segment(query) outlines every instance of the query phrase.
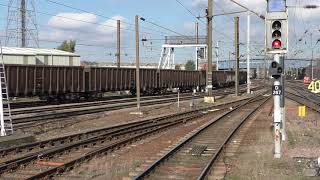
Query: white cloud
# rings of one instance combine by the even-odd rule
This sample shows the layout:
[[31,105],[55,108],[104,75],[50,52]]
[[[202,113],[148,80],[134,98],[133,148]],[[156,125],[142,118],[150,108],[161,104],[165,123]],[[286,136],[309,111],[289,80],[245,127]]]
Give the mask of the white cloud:
[[[102,23],[97,27],[97,31],[103,34],[112,34],[116,32],[117,22],[116,20],[120,20],[121,22],[126,21],[126,18],[123,17],[118,15],[116,16],[114,16],[110,19]],[[121,29],[126,29],[127,27],[128,26],[124,23],[120,23],[122,24],[120,25]]]
[[93,14],[87,13],[59,13],[51,18],[48,23],[48,25],[57,28],[66,29],[70,29],[85,28],[93,26],[93,23],[97,23],[97,16]]
[[48,31],[40,31],[39,34],[39,39],[43,40],[54,41],[61,41],[69,39],[76,39],[78,33],[70,31],[67,31],[56,29]]
[[[68,39],[72,39],[77,40],[81,42],[87,42],[88,44],[99,45],[110,43],[114,43],[116,38],[116,34],[117,20],[123,21],[127,21],[127,19],[121,16],[117,15],[112,17],[104,22],[99,22],[97,16],[92,14],[86,13],[60,13],[51,18],[48,23],[53,28],[45,31],[41,31],[39,34],[40,39],[50,40],[55,41],[62,41]],[[127,26],[126,23],[121,23],[121,28],[126,30]],[[124,31],[122,31],[122,37],[126,36],[125,35]],[[60,17],[67,17],[68,19]]]

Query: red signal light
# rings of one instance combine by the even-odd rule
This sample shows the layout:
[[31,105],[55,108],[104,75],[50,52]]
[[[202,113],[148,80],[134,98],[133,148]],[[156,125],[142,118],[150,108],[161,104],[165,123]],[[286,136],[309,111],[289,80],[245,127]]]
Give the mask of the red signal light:
[[277,39],[272,42],[272,47],[275,49],[280,49],[282,44],[281,45],[281,41]]

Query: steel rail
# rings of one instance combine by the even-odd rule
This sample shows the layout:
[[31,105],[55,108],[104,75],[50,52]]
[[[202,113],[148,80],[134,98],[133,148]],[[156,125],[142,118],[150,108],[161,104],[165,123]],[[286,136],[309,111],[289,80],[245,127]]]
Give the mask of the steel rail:
[[[75,165],[76,162],[78,164],[84,162],[81,160],[89,160],[89,159],[94,157],[101,153],[105,153],[126,145],[126,144],[142,139],[155,133],[187,121],[191,120],[196,117],[196,115],[192,117],[188,117],[187,119],[183,118],[180,119],[173,122],[168,122],[157,127],[157,126],[148,130],[142,130],[141,132],[137,133],[125,138],[118,140],[120,138],[116,138],[115,142],[112,141],[106,145],[102,147],[97,147],[97,149],[91,150],[92,151],[86,153],[82,156],[66,163],[60,166],[51,168],[30,177],[26,178],[27,179],[40,179],[53,176],[56,173],[58,173],[68,169]],[[69,148],[62,148],[54,149],[37,156],[33,156],[31,160],[31,157],[22,160],[24,163],[29,162],[33,160],[36,160],[36,158],[43,159],[49,158],[54,156],[56,153],[60,154],[64,151],[68,151],[68,153],[71,149],[70,148],[76,148],[72,145],[71,144]],[[17,165],[18,162],[13,163]],[[12,170],[12,166],[8,166],[11,168]],[[86,142],[89,143],[94,143],[92,142]]]
[[[87,143],[92,143],[92,141],[100,141],[106,138],[105,136],[109,135],[115,138],[118,136],[125,135],[129,133],[136,133],[137,130],[144,131],[145,127],[141,127],[141,125],[135,125],[136,129],[135,130],[131,129],[126,132],[123,131],[129,128],[126,128],[121,130],[117,130],[112,132],[107,132],[104,134],[95,137],[72,144],[50,150],[44,151],[40,153],[39,152],[20,158],[3,163],[0,167],[0,171],[4,172],[10,169],[14,169],[18,166],[24,163],[29,163],[34,160],[38,158],[41,158],[47,156],[53,156],[53,154],[60,153],[69,149],[71,149],[80,145],[89,144]],[[185,115],[175,119],[175,122],[168,121],[161,124],[159,125],[166,125],[172,123],[174,125],[178,123],[185,122],[187,117],[187,121],[203,115],[200,112],[204,110],[205,109],[199,109],[201,110],[197,110],[185,113],[179,113],[179,115]],[[160,124],[156,125],[151,124],[151,125],[146,128],[149,128],[160,126],[158,125]],[[221,104],[223,105],[227,105],[236,102],[229,102],[231,103]],[[241,102],[245,100],[239,100],[241,101],[237,101],[237,102]],[[6,152],[10,152],[9,148]],[[50,140],[46,141],[50,143]],[[194,113],[196,114],[191,114],[189,113]],[[171,117],[173,116],[168,116],[169,117],[173,118]]]
[[[47,110],[56,109],[54,110],[62,109],[78,107],[82,107],[89,106],[107,104],[115,104],[121,102],[129,102],[134,101],[137,99],[133,96],[114,96],[116,97],[112,97],[104,98],[107,100],[97,100],[93,101],[91,100],[79,102],[55,104],[45,104],[41,106],[31,106],[31,108],[29,104],[33,102],[25,102],[28,103],[25,107],[21,108],[13,108],[12,112],[13,111],[16,115],[17,114],[32,112],[37,112]],[[171,97],[176,97],[178,93],[168,93],[170,94],[160,95],[146,96],[142,96],[141,99],[149,100],[151,99]],[[231,87],[225,87],[227,88],[223,88],[215,90],[215,91],[219,91],[224,90],[231,91],[235,88]],[[184,96],[189,96],[193,93],[182,93],[179,95]],[[11,103],[13,106],[17,103]],[[245,85],[241,85],[242,88]]]
[[[54,119],[55,120],[63,118],[71,117],[81,115],[90,114],[108,111],[134,107],[136,104],[133,102],[130,103],[126,103],[109,106],[109,105],[81,108],[68,110],[60,112],[54,112],[46,114],[35,114],[32,116],[13,117],[13,124],[17,126],[15,127],[21,128],[27,127],[30,126],[32,127],[32,123],[35,123],[47,120],[45,121]],[[141,102],[142,107],[143,106],[147,106],[151,105],[162,104],[171,103],[176,101],[176,98],[172,98],[168,99],[163,99],[144,101],[146,102]],[[183,97],[179,100],[183,101],[188,100],[195,98],[200,98],[199,96],[197,97],[191,96],[189,97]],[[216,95],[221,96],[232,94],[231,93],[233,92],[223,92]],[[257,90],[261,88],[261,87],[254,89]],[[21,123],[20,127],[17,125]],[[245,91],[240,91],[243,92]]]
[[243,118],[239,125],[234,128],[227,137],[224,141],[219,148],[218,152],[212,157],[207,165],[203,170],[197,180],[204,180],[210,170],[212,166],[219,156],[223,150],[223,149],[229,142],[233,136],[241,127],[245,122],[248,119],[260,109],[271,97],[269,97],[261,103],[260,106],[259,106],[253,110],[247,115]]
[[[124,145],[129,143],[143,138],[152,134],[156,131],[157,131],[171,127],[173,125],[168,125],[160,128],[153,131],[148,132],[144,132],[141,134],[136,135],[132,137],[129,137],[118,142],[113,143],[92,151],[79,158],[75,159],[60,166],[59,166],[52,168],[40,173],[26,179],[26,180],[37,179],[50,178],[56,174],[59,174],[78,164],[82,163],[91,159],[95,157],[100,154],[104,154],[105,152],[112,151],[112,149],[116,148],[120,146],[124,146]],[[172,124],[178,124],[178,122],[172,122]],[[188,120],[192,119],[190,116],[187,120]],[[183,122],[186,121],[184,118]]]
[[[136,129],[127,128],[121,131],[122,130],[120,130],[116,132],[110,132],[93,137],[77,142],[65,145],[65,146],[58,147],[53,149],[49,149],[44,151],[31,154],[21,158],[15,159],[17,160],[12,160],[8,163],[3,163],[0,167],[0,173],[2,173],[9,170],[13,170],[17,168],[22,165],[26,166],[24,165],[31,163],[36,160],[39,159],[49,158],[61,153],[69,151],[75,148],[85,146],[94,143],[99,142],[114,141],[118,139],[122,139],[120,138],[125,135],[131,136],[137,134],[144,133],[145,131],[150,132],[154,130],[155,129],[162,129],[162,127],[170,127],[185,121],[185,117],[180,117],[182,118],[177,119],[172,122],[170,120],[166,122],[161,122],[158,124],[152,124],[148,125],[145,127],[139,127],[141,126],[136,127]],[[199,116],[199,114],[195,114],[195,115],[188,117],[188,121],[189,120],[193,119]]]
[[[13,114],[19,114],[39,112],[54,110],[65,109],[70,109],[70,108],[94,106],[98,106],[106,104],[114,104],[126,102],[135,102],[136,100],[135,98],[131,97],[132,98],[127,98],[111,99],[103,101],[85,102],[78,103],[74,103],[55,105],[41,106],[35,107],[31,107],[14,109],[12,110]],[[140,99],[144,100],[151,100],[161,98],[173,98],[177,96],[177,94],[168,94],[170,95],[154,96],[145,96]],[[220,91],[222,90],[228,92],[232,92],[234,88],[223,88],[225,89],[220,89],[215,91]],[[188,96],[192,95],[192,93],[180,93],[181,97]],[[198,94],[201,95],[201,93]]]
[[[55,110],[79,108],[94,106],[99,106],[108,104],[114,104],[123,103],[134,102],[137,100],[134,98],[123,98],[119,99],[114,99],[103,101],[88,102],[74,103],[57,105],[53,105],[36,107],[32,107],[15,109],[12,110],[13,115],[16,115],[28,113],[34,113],[48,111]],[[175,94],[170,94],[172,95],[156,96],[147,96],[140,98],[143,100],[151,100],[159,98],[170,98],[178,96]],[[182,92],[181,97],[193,95],[190,93],[183,93]]]
[[[164,155],[159,159],[151,165],[143,172],[136,177],[135,176],[135,180],[139,180],[143,179],[154,170],[158,166],[167,159],[174,154],[179,150],[202,132],[204,131],[220,120],[232,113],[236,111],[242,107],[243,106],[252,103],[255,99],[259,97],[260,96],[254,96],[256,97],[252,98],[239,106],[221,115],[214,120],[210,123],[197,131],[191,136],[182,142],[180,143],[170,151]],[[214,157],[213,160],[215,159]],[[203,171],[202,173],[204,173]]]
[[144,125],[148,123],[152,123],[170,118],[173,118],[181,116],[187,117],[193,113],[203,111],[207,111],[213,108],[226,108],[231,106],[232,105],[237,105],[237,104],[247,100],[248,99],[243,99],[239,100],[233,101],[227,103],[215,105],[204,108],[197,109],[185,112],[182,112],[168,115],[160,117],[143,120],[142,121],[138,121],[122,124],[116,125],[109,127],[101,128],[93,130],[60,137],[32,143],[22,145],[14,147],[4,149],[0,149],[0,155],[2,158],[8,155],[17,153],[25,151],[30,151],[34,149],[43,149],[48,146],[53,146],[62,145],[86,138],[87,138],[101,134],[106,132],[113,131],[126,128],[134,127]]
[[289,87],[299,94],[301,94],[299,95],[318,105],[320,105],[320,96],[309,91],[305,89],[300,87],[301,86],[297,86],[292,84],[288,84],[288,88]]
[[[17,117],[13,117],[13,124],[18,124],[32,122],[36,121],[40,121],[44,119],[46,120],[64,118],[81,115],[109,111],[121,109],[134,107],[135,103],[136,102],[132,102],[128,103],[122,103],[110,106],[111,105],[107,105],[99,106],[73,109],[61,110],[63,112],[50,112],[46,114],[41,114],[41,113],[28,116]],[[165,98],[167,99],[150,100],[141,102],[142,105],[146,106],[158,104],[162,104],[174,102],[176,101],[176,98]],[[182,97],[181,100],[188,100],[194,98],[191,96],[189,97]]]
[[306,100],[304,96],[300,96],[290,92],[286,91],[285,96],[287,98],[304,105],[315,111],[320,113],[320,106],[319,104],[309,100]]

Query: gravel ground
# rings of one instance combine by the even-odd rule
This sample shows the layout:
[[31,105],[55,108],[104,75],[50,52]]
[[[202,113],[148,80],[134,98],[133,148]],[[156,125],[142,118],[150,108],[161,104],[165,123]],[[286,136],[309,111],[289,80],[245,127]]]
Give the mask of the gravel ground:
[[292,180],[305,179],[320,179],[320,177],[309,177],[315,175],[319,168],[316,161],[319,156],[320,158],[320,127],[319,125],[320,115],[308,109],[307,112],[307,116],[304,118],[298,116],[298,104],[292,101],[288,100],[286,101],[287,137],[287,141],[284,142],[282,146],[282,155],[281,159],[274,159],[273,156],[274,143],[273,145],[272,116],[269,116],[271,105],[263,111],[260,114],[257,119],[253,124],[251,130],[246,133],[245,138],[241,143],[241,145],[236,154],[232,159],[230,163],[231,168],[225,179],[235,180],[236,179],[244,179],[279,180],[288,179]]
[[[155,160],[159,158],[164,152],[170,150],[170,148],[190,132],[207,122],[209,118],[200,118],[193,122],[178,126],[151,137],[138,142],[120,150],[89,162],[62,176],[61,179],[129,179],[142,169],[151,164]],[[190,105],[191,101],[186,101],[180,103],[180,108],[177,108],[177,103],[171,103],[163,105],[158,105],[146,107],[142,107],[143,114],[142,116],[131,114],[129,113],[135,111],[135,108],[125,109],[92,115],[80,116],[72,119],[76,121],[66,124],[62,122],[60,128],[51,129],[46,127],[42,127],[43,133],[35,136],[39,140],[44,140],[99,128],[106,127],[129,122],[142,120],[153,117],[162,116],[169,114],[186,111],[191,109]],[[246,97],[247,96],[235,97],[231,95],[218,100],[216,104],[238,100]],[[208,106],[202,99],[194,101],[196,107],[203,107]],[[220,112],[216,112],[210,115],[215,116]]]
[[[87,179],[94,179],[101,180],[108,179],[112,180],[123,179],[131,179],[131,177],[136,175],[161,156],[167,151],[171,149],[175,144],[184,137],[190,132],[207,122],[208,122],[208,118],[201,118],[196,121],[175,127],[159,134],[143,140],[133,144],[132,145],[97,159],[95,159],[66,174],[62,177],[56,179],[63,179],[65,180],[74,178]],[[215,116],[222,112],[222,111],[211,114],[211,116]]]
[[[157,159],[167,151],[171,149],[175,144],[189,133],[200,126],[204,124],[211,119],[207,117],[214,117],[224,111],[218,111],[206,116],[185,124],[175,127],[156,135],[133,144],[132,145],[99,158],[94,159],[88,163],[84,164],[77,168],[72,171],[65,174],[61,177],[55,179],[100,179],[130,179]],[[243,98],[246,96],[239,97],[230,96],[218,101],[223,102],[232,101]],[[201,103],[197,106],[201,106],[205,105]]]
[[[162,116],[179,112],[187,111],[193,109],[190,106],[191,100],[187,101],[180,102],[180,108],[177,108],[177,103],[171,103],[160,105],[155,105],[141,108],[143,115],[130,114],[131,112],[135,112],[137,108],[131,108],[118,110],[109,112],[86,115],[75,117],[70,120],[66,121],[60,120],[57,126],[52,127],[51,123],[43,126],[34,128],[41,129],[41,133],[35,135],[37,140],[44,140],[53,138],[82,132],[92,130],[99,128],[111,126],[130,122],[137,121],[154,117]],[[229,101],[233,101],[240,98],[235,98],[232,96],[227,96],[217,100],[217,103],[221,103]],[[210,105],[204,103],[202,98],[194,101],[194,107],[205,107]]]
[[[104,127],[112,126],[117,124],[121,124],[145,119],[152,117],[162,116],[168,114],[185,111],[190,109],[189,105],[189,101],[185,102],[181,102],[179,110],[175,103],[170,103],[163,105],[158,105],[146,107],[141,108],[143,115],[130,114],[131,112],[135,112],[137,110],[134,108],[124,109],[102,113],[92,114],[88,115],[84,115],[72,118],[72,120],[67,123],[62,120],[59,126],[53,128],[49,125],[42,127],[42,133],[35,136],[39,140],[43,140],[82,132]],[[195,102],[199,105],[202,101],[197,99]]]

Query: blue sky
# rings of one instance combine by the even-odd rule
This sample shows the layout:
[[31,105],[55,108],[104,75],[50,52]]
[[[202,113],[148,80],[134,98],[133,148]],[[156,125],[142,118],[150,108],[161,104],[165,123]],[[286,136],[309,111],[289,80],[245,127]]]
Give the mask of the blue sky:
[[[36,4],[39,33],[40,46],[46,48],[54,48],[58,46],[58,43],[46,42],[51,41],[61,42],[67,39],[75,39],[79,44],[77,48],[77,52],[81,55],[83,60],[98,61],[113,61],[115,50],[115,28],[109,26],[116,26],[116,19],[122,19],[122,28],[127,30],[122,30],[122,44],[124,57],[124,61],[133,61],[135,52],[134,47],[134,33],[132,24],[134,24],[134,16],[138,15],[181,34],[194,35],[194,24],[196,20],[190,13],[174,0],[139,0],[135,1],[129,0],[52,0],[61,3],[93,13],[91,14],[58,5],[46,0],[35,0]],[[311,12],[301,9],[295,9],[290,13],[291,21],[290,28],[291,32],[290,39],[292,43],[290,43],[292,50],[290,56],[294,57],[303,56],[310,56],[310,51],[305,47],[311,43],[304,33],[306,29],[316,29],[318,25],[316,22],[319,9]],[[141,36],[153,40],[141,45],[141,56],[142,62],[157,62],[160,56],[162,41],[156,39],[163,39],[165,35],[178,35],[145,22],[141,22]],[[233,40],[234,36],[233,29],[233,16],[218,17],[214,19],[214,26],[217,31],[214,32],[214,41],[220,41],[220,46],[221,58],[224,60],[228,58],[229,51],[233,52]],[[252,15],[252,40],[253,56],[263,49],[264,23],[256,17]],[[194,14],[203,16],[207,1],[205,0],[180,0],[183,4],[187,8]],[[243,10],[227,0],[215,0],[214,12],[217,13],[229,12]],[[4,40],[6,26],[7,8],[8,0],[0,0],[0,30],[2,43]],[[264,0],[237,0],[261,14],[265,13],[266,5]],[[176,58],[179,64],[194,57],[193,49],[176,50]],[[246,18],[245,14],[238,14],[240,17],[240,36],[241,42],[245,43],[246,37]],[[312,0],[307,1],[295,0],[289,0],[288,4],[294,5],[309,4],[319,4],[319,2]],[[200,33],[205,34],[205,24],[200,22]],[[241,54],[245,54],[245,46],[241,46]],[[317,33],[314,33],[315,41],[317,40]],[[80,44],[93,45],[91,46],[81,46]],[[319,53],[318,47],[315,53]],[[299,50],[305,52],[299,54]],[[95,15],[103,15],[103,17]]]

